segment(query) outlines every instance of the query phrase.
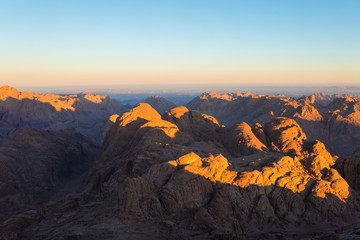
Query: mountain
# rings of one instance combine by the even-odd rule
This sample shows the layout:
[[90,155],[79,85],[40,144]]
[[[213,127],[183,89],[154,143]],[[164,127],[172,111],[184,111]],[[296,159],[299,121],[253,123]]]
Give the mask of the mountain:
[[360,104],[358,99],[349,97],[340,97],[334,98],[330,104],[324,106],[318,103],[315,95],[307,96],[296,99],[279,95],[277,96],[255,95],[250,93],[242,94],[238,93],[220,94],[213,92],[203,94],[189,103],[188,108],[200,111],[200,112],[211,115],[217,118],[222,125],[231,126],[240,122],[245,122],[252,126],[256,123],[264,124],[275,117],[286,117],[295,119],[307,135],[309,139],[314,140],[318,139],[324,143],[331,153],[344,157],[350,154],[360,146]]
[[328,95],[324,93],[317,93],[315,94],[314,94],[316,101],[320,104],[325,106],[331,103],[334,99],[339,98],[347,97],[354,98],[358,100],[360,100],[360,95],[352,94],[334,94]]
[[4,86],[0,88],[0,122],[1,126],[0,133],[0,142],[8,139],[13,136],[16,131],[22,126],[26,126],[32,128],[39,128],[53,130],[58,130],[68,128],[74,128],[100,145],[103,139],[101,137],[106,130],[100,127],[106,125],[107,119],[113,114],[123,113],[126,109],[120,103],[106,96],[94,95],[85,93],[68,95],[48,94],[41,94],[26,92],[21,92],[16,89],[9,86]]
[[[114,123],[109,129],[93,164],[83,176],[79,190],[59,200],[48,203],[39,208],[12,216],[0,225],[0,235],[7,239],[282,239],[322,237],[335,238],[356,236],[356,230],[346,231],[350,228],[356,229],[360,214],[360,201],[357,183],[357,176],[352,166],[358,166],[357,154],[347,159],[339,158],[330,154],[322,142],[310,139],[297,121],[287,117],[273,117],[250,127],[249,122],[239,122],[231,128],[224,127],[213,116],[183,107],[177,107],[161,115],[147,103],[140,103],[134,108],[122,114],[111,118]],[[323,116],[316,110],[313,97],[297,101],[281,97],[262,97],[246,96],[248,102],[256,112],[259,102],[271,107],[274,101],[280,105],[287,100],[286,110],[291,110],[296,101],[298,108],[293,113],[301,115],[303,108],[315,119]],[[217,98],[212,100],[225,107],[234,100],[230,97],[226,100]],[[212,103],[204,102],[210,109],[219,108]],[[263,119],[254,112],[253,119]]]
[[171,109],[176,107],[177,106],[173,103],[162,97],[158,96],[153,96],[155,97],[150,96],[142,102],[150,104],[153,108],[161,114],[162,114],[170,110]]

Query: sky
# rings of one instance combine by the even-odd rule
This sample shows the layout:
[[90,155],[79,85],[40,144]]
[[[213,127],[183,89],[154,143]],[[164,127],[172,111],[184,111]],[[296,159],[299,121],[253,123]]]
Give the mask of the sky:
[[59,1],[39,0],[0,0],[0,85],[22,86],[129,85],[160,85],[164,84],[233,85],[360,85],[360,1],[356,0],[253,0],[127,0],[63,0]]

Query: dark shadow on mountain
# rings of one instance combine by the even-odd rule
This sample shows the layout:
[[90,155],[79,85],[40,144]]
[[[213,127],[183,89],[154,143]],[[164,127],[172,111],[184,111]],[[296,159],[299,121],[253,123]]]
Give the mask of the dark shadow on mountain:
[[13,215],[27,210],[38,209],[46,202],[53,199],[58,199],[64,196],[68,192],[73,191],[79,185],[77,180],[92,164],[94,155],[97,150],[96,146],[79,133],[72,129],[53,131],[28,128],[21,126],[12,140],[0,143],[0,210],[1,214],[0,219],[1,222]]

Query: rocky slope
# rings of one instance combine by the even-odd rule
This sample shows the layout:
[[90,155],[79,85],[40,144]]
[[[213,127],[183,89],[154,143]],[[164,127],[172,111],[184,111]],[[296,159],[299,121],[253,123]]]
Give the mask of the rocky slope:
[[360,103],[358,99],[349,97],[342,97],[334,98],[328,106],[322,106],[316,101],[317,97],[314,95],[307,97],[305,96],[299,99],[295,99],[282,96],[274,96],[254,95],[249,93],[243,94],[236,93],[226,94],[220,94],[213,92],[205,93],[200,97],[195,99],[189,103],[188,108],[200,111],[200,112],[211,115],[217,118],[222,125],[231,126],[240,122],[246,122],[251,126],[256,123],[264,124],[275,117],[286,117],[295,119],[307,135],[309,139],[314,140],[318,139],[324,143],[330,152],[344,157],[350,154],[360,146]]
[[176,105],[170,101],[162,97],[158,96],[153,96],[155,97],[150,96],[147,98],[142,102],[147,103],[150,105],[157,111],[161,114],[163,114],[171,109],[176,107]]
[[[231,128],[222,127],[214,117],[183,107],[173,109],[162,116],[148,104],[142,103],[120,116],[113,116],[114,123],[107,133],[101,150],[94,164],[84,177],[81,192],[75,193],[59,201],[47,204],[42,209],[25,212],[8,219],[0,225],[0,234],[6,239],[188,239],[289,239],[312,236],[331,230],[335,230],[342,235],[342,229],[358,222],[360,218],[359,194],[356,183],[343,160],[331,155],[320,141],[309,140],[300,126],[295,120],[284,117],[271,119],[262,124],[256,124],[251,128],[247,123],[240,123]],[[303,99],[312,103],[312,99]]]
[[45,202],[53,198],[62,191],[65,191],[66,184],[71,180],[75,179],[91,166],[92,159],[96,150],[95,146],[84,138],[83,136],[72,129],[62,130],[57,132],[21,127],[17,132],[12,140],[0,144],[0,221],[2,222],[10,216],[27,210],[39,208]]
[[121,113],[126,110],[120,103],[105,96],[86,94],[68,95],[46,94],[41,94],[26,92],[21,92],[9,86],[0,87],[0,142],[9,139],[17,130],[21,126],[54,130],[58,130],[68,128],[73,128],[90,138],[95,142],[100,145],[103,139],[101,137],[106,129],[101,126],[106,126],[107,120],[112,114]]

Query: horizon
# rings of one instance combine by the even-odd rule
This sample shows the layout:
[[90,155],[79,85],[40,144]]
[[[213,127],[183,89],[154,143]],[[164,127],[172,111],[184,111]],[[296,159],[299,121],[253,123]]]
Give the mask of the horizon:
[[229,93],[237,92],[242,93],[250,92],[254,94],[276,95],[281,94],[289,97],[294,96],[309,95],[319,93],[324,93],[328,95],[337,94],[345,94],[360,95],[360,85],[289,85],[218,85],[205,85],[207,86],[196,84],[191,85],[181,84],[177,84],[167,85],[159,84],[157,85],[99,85],[55,86],[43,86],[39,87],[33,86],[9,86],[15,88],[20,91],[25,91],[39,93],[58,94],[62,94],[91,93],[111,96],[120,95],[147,95],[151,96],[156,95],[197,95],[208,92]]
[[282,0],[249,2],[245,1],[229,1],[225,2],[209,1],[150,1],[138,0],[129,2],[125,1],[69,1],[53,2],[41,0],[17,1],[3,0],[0,4],[0,25],[2,32],[0,43],[3,47],[0,62],[2,69],[0,76],[1,83],[17,87],[25,86],[36,87],[53,87],[95,85],[145,85],[180,84],[191,85],[195,82],[199,85],[245,85],[250,83],[254,85],[288,85],[291,81],[297,85],[358,85],[360,81],[360,34],[356,30],[360,23],[360,2],[353,0],[345,1],[311,1],[291,2]]

